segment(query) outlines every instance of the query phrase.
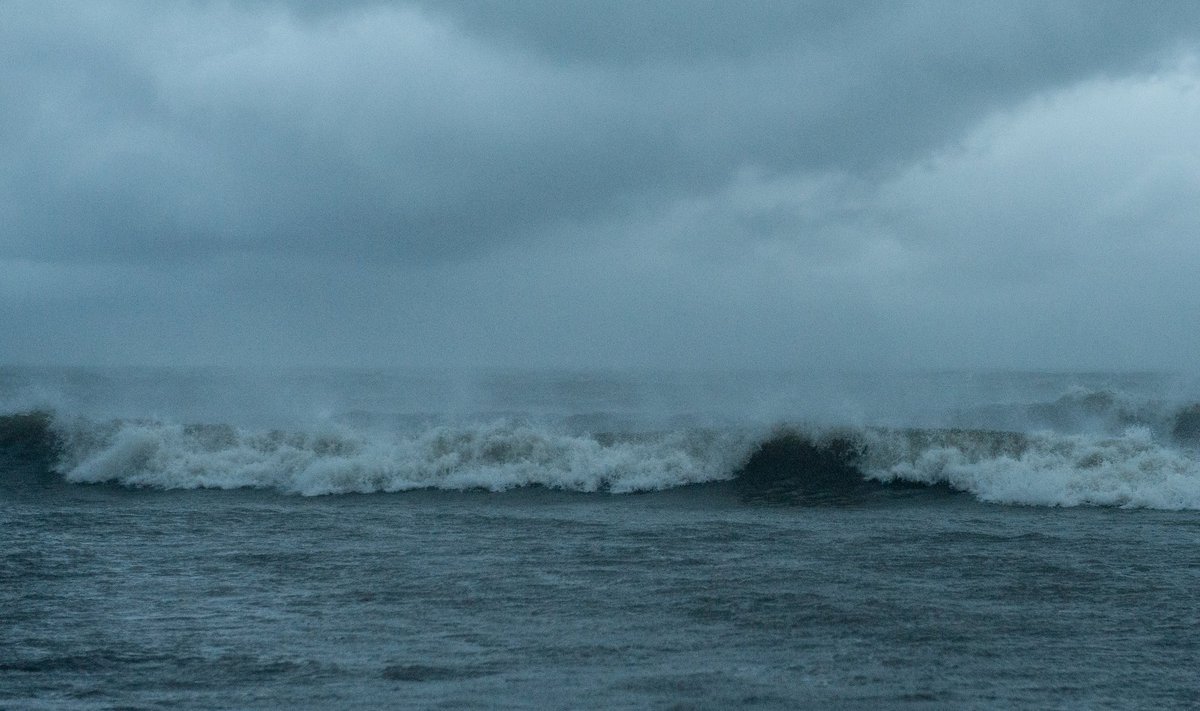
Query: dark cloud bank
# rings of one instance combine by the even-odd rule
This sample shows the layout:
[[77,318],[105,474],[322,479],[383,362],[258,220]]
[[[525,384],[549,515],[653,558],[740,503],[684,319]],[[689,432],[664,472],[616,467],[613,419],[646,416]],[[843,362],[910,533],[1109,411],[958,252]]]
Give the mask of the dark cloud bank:
[[1200,346],[1200,207],[1200,76],[1196,56],[1200,9],[1195,3],[588,3],[463,1],[459,2],[7,2],[0,15],[0,317],[7,325],[0,361],[71,363],[282,363],[747,367],[1189,367]]

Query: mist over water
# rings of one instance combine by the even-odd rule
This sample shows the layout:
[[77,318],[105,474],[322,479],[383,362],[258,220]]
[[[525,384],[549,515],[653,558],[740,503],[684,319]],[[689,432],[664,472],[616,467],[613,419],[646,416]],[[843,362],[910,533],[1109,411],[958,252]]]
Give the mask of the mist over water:
[[753,373],[417,372],[297,370],[275,373],[211,370],[8,370],[4,395],[10,410],[42,414],[5,421],[14,441],[43,421],[52,472],[67,481],[168,489],[263,488],[290,494],[382,493],[425,489],[502,491],[530,486],[585,492],[630,493],[733,480],[793,480],[797,472],[843,471],[840,477],[889,485],[946,486],[988,502],[1059,506],[1106,505],[1173,509],[1200,508],[1200,410],[1176,377],[1154,374],[903,373],[885,375]]
[[395,370],[292,368],[46,368],[0,366],[0,409],[7,412],[45,410],[100,419],[154,418],[179,424],[220,423],[241,426],[305,426],[327,421],[426,417],[443,420],[514,416],[549,419],[606,418],[622,426],[664,427],[676,422],[709,425],[775,424],[785,422],[904,427],[973,426],[1020,430],[1041,427],[1082,431],[1110,428],[1112,415],[1138,417],[1137,407],[1168,409],[1200,400],[1200,378],[1160,373],[973,371],[734,371],[439,369]]

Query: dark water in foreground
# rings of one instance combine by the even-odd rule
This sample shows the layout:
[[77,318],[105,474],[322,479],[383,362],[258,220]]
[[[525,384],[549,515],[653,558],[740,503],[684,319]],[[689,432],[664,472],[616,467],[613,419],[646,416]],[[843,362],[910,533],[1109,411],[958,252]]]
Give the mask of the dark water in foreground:
[[49,484],[9,490],[0,509],[0,610],[0,706],[5,708],[726,707],[949,708],[1004,705],[1031,708],[1188,708],[1200,703],[1200,521],[1188,512],[1017,508],[977,503],[965,495],[926,493],[802,507],[745,502],[729,484],[630,496],[525,490],[502,494],[434,492],[305,498],[250,491],[152,492]]
[[1165,376],[1084,374],[946,375],[854,379],[503,374],[475,379],[357,372],[252,375],[219,371],[0,369],[0,709],[659,708],[1113,708],[1197,708],[1200,696],[1200,388]]

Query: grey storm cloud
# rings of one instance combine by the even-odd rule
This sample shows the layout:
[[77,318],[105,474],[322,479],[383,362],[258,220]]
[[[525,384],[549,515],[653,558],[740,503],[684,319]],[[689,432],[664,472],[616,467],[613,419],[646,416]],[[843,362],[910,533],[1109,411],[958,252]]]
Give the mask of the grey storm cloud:
[[3,10],[3,152],[3,219],[11,231],[3,249],[10,258],[114,261],[180,259],[226,250],[303,252],[371,259],[422,260],[467,257],[507,241],[529,239],[722,187],[736,171],[750,168],[777,173],[834,169],[869,176],[911,160],[968,128],[981,114],[1032,93],[1108,72],[1147,71],[1200,27],[1200,8],[1187,2],[1146,11],[1139,5],[1087,2],[976,4],[946,3],[587,3],[478,1],[405,3],[8,3]]
[[1194,362],[1200,301],[1200,6],[1194,3],[1042,2],[530,2],[522,0],[62,2],[0,3],[0,328],[0,360],[71,363],[254,363],[868,367],[1176,367]]

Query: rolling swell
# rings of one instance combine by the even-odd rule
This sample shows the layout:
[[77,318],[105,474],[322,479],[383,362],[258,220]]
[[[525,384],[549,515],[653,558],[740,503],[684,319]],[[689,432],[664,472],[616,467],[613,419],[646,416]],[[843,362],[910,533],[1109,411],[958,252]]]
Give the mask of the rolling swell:
[[885,483],[868,477],[864,467],[868,446],[860,433],[848,432],[820,435],[785,429],[780,430],[757,445],[736,476],[737,490],[744,501],[783,504],[848,504],[862,501],[886,493],[928,489],[937,485],[899,481]]
[[60,454],[59,440],[53,426],[53,417],[44,410],[12,414],[0,415],[0,486],[10,491],[29,490],[43,491],[47,488],[57,488],[63,485],[62,479],[51,470]]
[[53,428],[53,419],[50,413],[42,411],[0,415],[0,457],[15,463],[48,464],[55,460],[58,450],[58,441]]

